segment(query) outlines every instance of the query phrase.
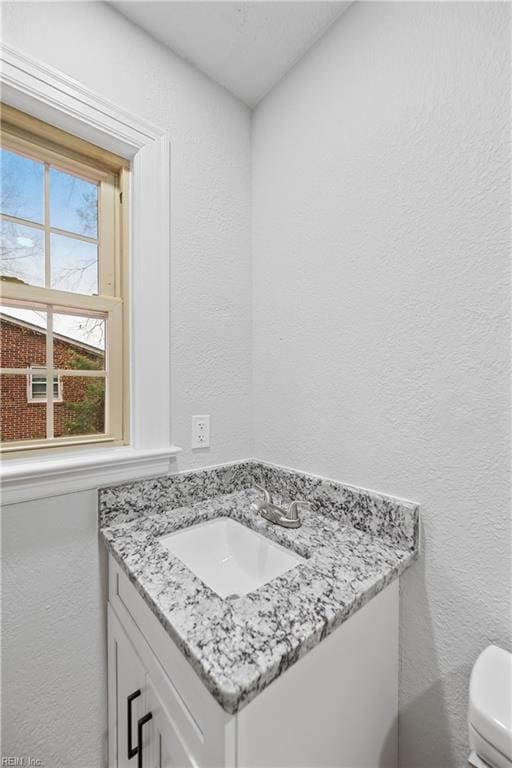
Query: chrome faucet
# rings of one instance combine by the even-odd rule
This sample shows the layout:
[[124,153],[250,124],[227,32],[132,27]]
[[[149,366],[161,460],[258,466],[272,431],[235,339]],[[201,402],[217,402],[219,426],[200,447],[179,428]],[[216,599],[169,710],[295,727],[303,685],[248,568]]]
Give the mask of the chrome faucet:
[[302,524],[298,512],[299,505],[311,507],[309,502],[298,500],[292,501],[286,509],[279,506],[274,503],[271,495],[266,488],[255,484],[255,487],[263,493],[264,498],[253,503],[252,507],[255,511],[260,513],[262,517],[271,522],[278,525],[289,528],[299,528]]

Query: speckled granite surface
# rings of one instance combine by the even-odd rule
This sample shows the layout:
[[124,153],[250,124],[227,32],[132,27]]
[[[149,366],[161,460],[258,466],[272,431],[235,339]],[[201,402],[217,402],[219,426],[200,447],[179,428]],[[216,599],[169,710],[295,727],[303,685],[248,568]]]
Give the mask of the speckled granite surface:
[[203,500],[239,490],[251,488],[255,482],[266,487],[273,495],[276,503],[285,503],[295,499],[308,500],[312,505],[314,510],[331,518],[351,525],[361,530],[378,535],[391,543],[408,548],[414,547],[418,534],[418,511],[416,506],[408,502],[312,475],[257,461],[246,461],[237,463],[159,477],[99,490],[100,525],[131,521],[140,515],[166,510],[173,507],[189,506]]
[[[418,509],[415,505],[259,462],[244,462],[234,465],[176,475],[102,490],[100,494],[100,527],[102,537],[115,558],[215,698],[228,713],[235,713],[252,700],[256,695],[405,570],[417,553]],[[185,527],[221,516],[233,518],[306,558],[303,563],[246,596],[223,600],[202,582],[187,567],[159,543],[158,537]],[[298,529],[286,529],[267,522],[251,509],[251,502],[262,497],[252,486],[255,481],[268,487],[279,499],[302,498],[312,502],[312,509],[300,512],[304,524]]]

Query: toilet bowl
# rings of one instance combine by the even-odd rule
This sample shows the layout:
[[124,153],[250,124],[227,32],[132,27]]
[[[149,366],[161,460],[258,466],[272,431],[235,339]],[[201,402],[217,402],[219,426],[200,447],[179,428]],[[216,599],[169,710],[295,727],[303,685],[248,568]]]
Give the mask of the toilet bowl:
[[479,768],[512,768],[512,654],[492,644],[481,653],[474,665],[470,681],[468,719],[469,741],[472,752],[469,758],[469,765]]

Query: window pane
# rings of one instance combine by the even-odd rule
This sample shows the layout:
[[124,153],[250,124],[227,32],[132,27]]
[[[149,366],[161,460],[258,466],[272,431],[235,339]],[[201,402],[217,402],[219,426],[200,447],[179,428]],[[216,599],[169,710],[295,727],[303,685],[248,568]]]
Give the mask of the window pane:
[[0,366],[4,368],[28,368],[32,366],[44,366],[46,362],[46,312],[22,309],[6,306],[0,306]]
[[22,440],[46,439],[46,401],[31,403],[28,397],[28,383],[26,375],[16,375],[0,374],[0,430],[2,442]]
[[105,379],[101,377],[81,377],[62,376],[63,403],[54,403],[54,431],[56,437],[64,436],[77,435],[104,434],[105,430]]
[[89,295],[98,294],[98,250],[96,245],[70,237],[51,234],[51,288]]
[[80,316],[72,314],[56,313],[53,316],[54,342],[54,367],[59,368],[68,368],[84,370],[101,370],[105,368],[105,347],[106,321],[104,317],[90,316]]
[[33,382],[31,398],[33,400],[46,400],[46,382]]
[[98,185],[68,173],[52,168],[50,177],[51,203],[50,207],[51,215],[51,226],[97,239],[98,225]]
[[44,215],[44,164],[2,148],[0,152],[0,173],[1,183],[0,206],[2,213],[42,224]]
[[0,274],[17,278],[23,282],[31,285],[44,286],[44,237],[42,231],[31,227],[22,225],[10,221],[0,220]]

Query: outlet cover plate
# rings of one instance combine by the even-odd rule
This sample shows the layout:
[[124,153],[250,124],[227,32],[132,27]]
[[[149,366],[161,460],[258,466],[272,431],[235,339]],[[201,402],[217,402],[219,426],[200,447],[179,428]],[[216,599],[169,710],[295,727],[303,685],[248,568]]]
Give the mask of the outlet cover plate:
[[192,415],[192,449],[199,449],[208,448],[210,445],[210,415]]

